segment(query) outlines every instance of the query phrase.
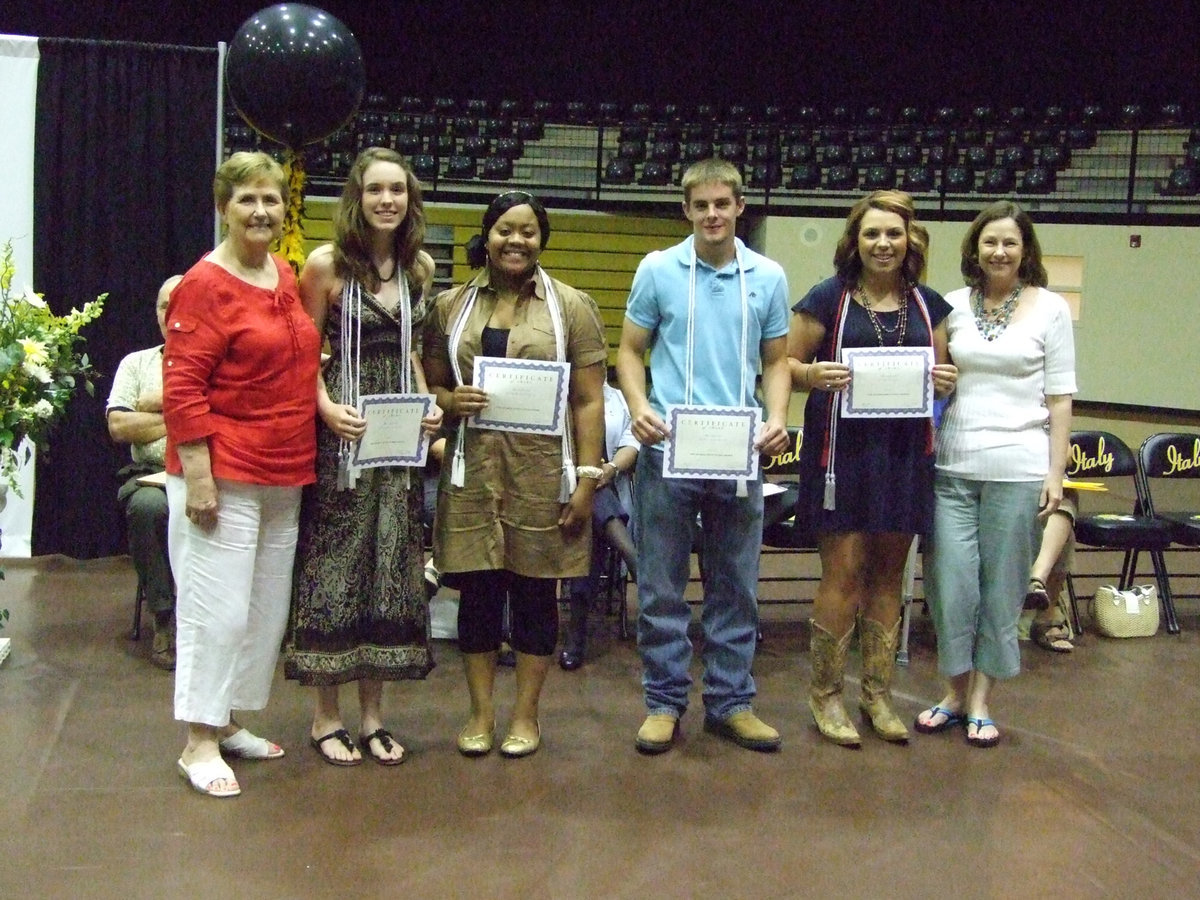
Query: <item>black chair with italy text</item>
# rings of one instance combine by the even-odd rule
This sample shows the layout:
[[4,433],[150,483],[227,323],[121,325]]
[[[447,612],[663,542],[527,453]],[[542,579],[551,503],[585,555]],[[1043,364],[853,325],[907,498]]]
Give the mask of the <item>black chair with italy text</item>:
[[[1139,552],[1146,551],[1150,554],[1168,631],[1176,634],[1179,630],[1162,553],[1173,542],[1170,524],[1146,514],[1141,500],[1142,490],[1137,459],[1127,445],[1114,434],[1104,431],[1076,431],[1071,434],[1070,454],[1066,474],[1069,479],[1080,482],[1101,481],[1115,494],[1119,488],[1132,488],[1133,505],[1130,513],[1105,511],[1076,517],[1074,532],[1076,544],[1125,551],[1118,588],[1125,590],[1131,587],[1135,579]],[[1075,628],[1080,631],[1078,603],[1072,577],[1068,574],[1067,582]]]
[[796,515],[796,506],[799,494],[798,486],[800,474],[800,455],[803,439],[803,429],[799,427],[788,427],[789,449],[780,455],[762,459],[763,482],[773,486],[764,490],[763,545],[769,547],[788,550],[809,550],[817,548],[815,537],[804,518]]
[[[1142,504],[1147,514],[1167,523],[1170,527],[1172,539],[1177,548],[1200,549],[1200,433],[1158,433],[1147,438],[1141,446],[1138,458],[1142,491]],[[1157,499],[1152,491],[1152,483],[1162,480],[1172,480],[1171,489],[1161,485]],[[1170,495],[1164,499],[1164,490]]]

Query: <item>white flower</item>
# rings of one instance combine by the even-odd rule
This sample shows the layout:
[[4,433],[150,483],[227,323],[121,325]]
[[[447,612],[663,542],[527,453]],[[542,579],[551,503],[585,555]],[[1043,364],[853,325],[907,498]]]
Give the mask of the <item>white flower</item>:
[[34,307],[39,308],[45,308],[46,304],[40,295],[35,292],[31,286],[26,285],[23,296],[25,302]]
[[33,363],[26,359],[22,364],[22,369],[32,378],[44,384],[52,382],[52,374],[46,366]]
[[34,404],[31,411],[37,417],[43,419],[49,419],[55,412],[54,408],[50,402],[45,399],[41,399]]

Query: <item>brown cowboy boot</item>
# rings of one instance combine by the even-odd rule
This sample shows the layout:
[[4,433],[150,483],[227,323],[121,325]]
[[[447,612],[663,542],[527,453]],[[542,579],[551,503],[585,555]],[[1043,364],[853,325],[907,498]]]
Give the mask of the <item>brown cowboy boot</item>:
[[887,742],[907,743],[909,735],[905,725],[892,711],[890,690],[894,670],[897,644],[900,626],[898,619],[890,630],[877,621],[864,616],[860,620],[860,641],[862,657],[862,674],[860,708],[876,733]]
[[856,748],[861,745],[860,736],[849,719],[842,700],[844,673],[848,647],[854,630],[852,626],[841,638],[835,638],[812,619],[811,623],[811,638],[810,647],[812,674],[810,688],[809,705],[817,727],[823,736],[839,745]]

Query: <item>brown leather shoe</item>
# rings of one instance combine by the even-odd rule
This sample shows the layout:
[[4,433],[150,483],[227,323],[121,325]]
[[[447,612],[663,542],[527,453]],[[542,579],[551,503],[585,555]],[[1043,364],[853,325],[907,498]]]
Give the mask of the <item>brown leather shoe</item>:
[[745,748],[765,752],[777,751],[781,745],[781,738],[777,730],[763,722],[750,710],[742,710],[723,720],[706,718],[704,725],[706,731],[728,739]]
[[173,671],[176,666],[176,653],[174,625],[173,621],[168,625],[156,627],[152,645],[152,651],[150,657],[151,664],[164,670]]
[[668,714],[652,714],[647,716],[637,734],[635,745],[639,751],[645,754],[659,754],[671,749],[678,735],[679,723],[677,718]]

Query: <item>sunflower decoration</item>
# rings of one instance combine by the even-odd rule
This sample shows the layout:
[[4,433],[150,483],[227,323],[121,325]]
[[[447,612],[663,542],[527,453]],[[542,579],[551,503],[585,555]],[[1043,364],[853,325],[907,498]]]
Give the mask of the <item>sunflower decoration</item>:
[[281,236],[276,250],[291,266],[298,276],[305,259],[303,226],[304,206],[304,190],[306,179],[303,153],[289,149],[284,160],[284,170],[288,183],[289,199]]

